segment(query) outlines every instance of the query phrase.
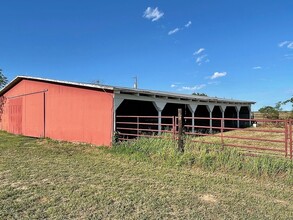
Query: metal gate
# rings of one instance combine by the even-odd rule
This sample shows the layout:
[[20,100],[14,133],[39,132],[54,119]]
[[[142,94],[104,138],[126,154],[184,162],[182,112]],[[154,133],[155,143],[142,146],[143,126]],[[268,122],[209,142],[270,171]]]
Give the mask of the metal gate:
[[[217,145],[228,147],[234,147],[248,154],[267,154],[292,158],[293,154],[292,145],[292,119],[284,120],[254,119],[220,118],[194,117],[184,117],[183,122],[183,135],[186,142],[193,143],[199,143]],[[116,139],[119,141],[125,141],[140,137],[167,138],[178,140],[178,117],[168,116],[164,116],[160,117],[156,116],[116,116]]]

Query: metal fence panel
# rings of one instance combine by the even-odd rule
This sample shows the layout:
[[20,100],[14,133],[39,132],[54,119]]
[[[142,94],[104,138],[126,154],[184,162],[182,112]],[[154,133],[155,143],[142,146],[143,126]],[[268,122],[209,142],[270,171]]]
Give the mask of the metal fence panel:
[[[183,124],[185,140],[187,138],[189,142],[209,144],[215,144],[228,147],[235,147],[249,154],[267,154],[288,157],[292,159],[293,154],[292,143],[292,128],[293,120],[246,119],[228,118],[189,117],[184,117]],[[116,116],[116,132],[118,140],[123,141],[139,137],[168,138],[178,139],[178,117],[166,116]]]

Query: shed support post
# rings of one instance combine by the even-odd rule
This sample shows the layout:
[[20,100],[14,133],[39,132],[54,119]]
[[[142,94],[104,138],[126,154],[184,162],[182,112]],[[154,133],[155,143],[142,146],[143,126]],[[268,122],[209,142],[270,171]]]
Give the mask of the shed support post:
[[209,112],[209,124],[210,130],[209,128],[209,133],[212,133],[212,120],[213,122],[212,117],[212,113],[215,105],[210,103],[206,106],[207,108],[207,109]]
[[195,131],[195,127],[194,129],[195,124],[194,115],[195,117],[195,112],[194,111],[190,112],[192,113],[192,133],[196,132]]
[[212,117],[212,111],[209,112],[209,118],[211,119],[209,119],[210,133],[212,133],[212,120],[213,122]]
[[237,118],[237,128],[240,128],[240,119],[239,121],[240,117],[240,109],[241,107],[240,106],[236,106]]
[[162,119],[161,121],[162,117],[162,112],[164,108],[167,103],[168,102],[160,101],[154,101],[153,104],[156,109],[158,112],[158,135],[161,135],[162,125],[161,127],[162,122],[161,124]]
[[162,127],[161,126],[161,122],[162,110],[158,110],[158,134],[161,135],[161,131]]
[[187,105],[192,115],[192,120],[191,118],[192,122],[192,133],[196,132],[195,131],[195,117],[194,119],[195,115],[195,112],[197,108],[198,104],[189,104]]
[[225,122],[224,117],[225,119],[225,114],[226,106],[221,106],[220,108],[222,112],[222,116],[223,120],[222,119],[223,123],[223,129],[225,126]]

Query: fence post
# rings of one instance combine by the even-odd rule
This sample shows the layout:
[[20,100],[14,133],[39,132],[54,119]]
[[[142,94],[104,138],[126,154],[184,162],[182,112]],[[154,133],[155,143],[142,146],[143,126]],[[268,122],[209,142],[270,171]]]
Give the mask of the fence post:
[[224,141],[223,136],[224,124],[224,120],[225,119],[221,118],[221,144],[223,148],[224,146]]
[[173,134],[172,132],[173,136],[173,139],[176,140],[176,118],[174,115],[172,118]]
[[293,154],[292,150],[293,152],[292,145],[292,119],[290,119],[289,122],[289,141],[290,155],[290,159],[292,159],[292,152]]
[[285,157],[289,156],[288,155],[288,139],[289,141],[288,136],[288,120],[285,120],[284,124],[285,122]]
[[136,119],[137,125],[137,137],[139,137],[139,116],[137,116],[137,121]]
[[184,152],[183,134],[183,122],[182,109],[178,109],[178,151],[182,153]]

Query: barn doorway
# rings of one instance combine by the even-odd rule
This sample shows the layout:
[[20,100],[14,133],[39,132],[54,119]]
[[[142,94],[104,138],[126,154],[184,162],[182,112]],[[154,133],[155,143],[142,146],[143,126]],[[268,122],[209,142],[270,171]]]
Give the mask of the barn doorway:
[[44,91],[36,92],[33,93],[23,94],[11,97],[7,97],[8,111],[8,116],[9,126],[8,131],[12,133],[19,134],[32,137],[46,137],[46,94],[47,90]]

